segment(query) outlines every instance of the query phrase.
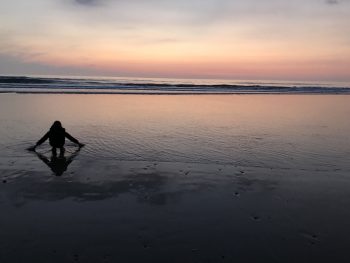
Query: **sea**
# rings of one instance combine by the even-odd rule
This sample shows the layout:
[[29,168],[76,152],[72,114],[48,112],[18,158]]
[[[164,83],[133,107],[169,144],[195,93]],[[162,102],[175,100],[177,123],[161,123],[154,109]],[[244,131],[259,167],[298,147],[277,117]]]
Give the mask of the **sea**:
[[350,82],[298,81],[279,81],[257,80],[234,80],[200,79],[180,79],[158,78],[105,77],[78,77],[56,76],[0,76],[0,93],[73,93],[82,94],[86,93],[93,94],[191,94],[350,94]]

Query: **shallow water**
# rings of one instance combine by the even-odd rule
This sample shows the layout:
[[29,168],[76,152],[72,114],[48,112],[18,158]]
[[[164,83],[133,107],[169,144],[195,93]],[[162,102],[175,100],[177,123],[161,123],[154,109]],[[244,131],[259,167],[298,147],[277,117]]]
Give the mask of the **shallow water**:
[[[81,153],[82,158],[112,159],[134,161],[138,160],[149,161],[199,163],[211,163],[273,168],[320,170],[350,170],[349,154],[350,150],[350,123],[348,119],[350,109],[348,96],[313,96],[289,95],[209,96],[170,96],[104,95],[33,95],[1,94],[0,99],[0,127],[1,149],[0,156],[7,157],[26,158],[29,153],[23,150],[38,140],[48,129],[54,120],[60,119],[69,132],[87,145]],[[49,150],[47,145],[38,150],[44,152]]]
[[[349,96],[254,95],[240,96],[236,95],[174,96],[96,95],[0,94],[0,212],[0,262],[92,262],[323,262],[347,262],[350,237],[349,220],[350,192],[349,163],[350,149]],[[25,150],[39,139],[56,119],[61,120],[67,131],[87,145],[79,153],[71,143],[67,143],[66,162],[71,155],[74,159],[60,177],[38,156]],[[37,149],[49,161],[54,162],[47,143]]]

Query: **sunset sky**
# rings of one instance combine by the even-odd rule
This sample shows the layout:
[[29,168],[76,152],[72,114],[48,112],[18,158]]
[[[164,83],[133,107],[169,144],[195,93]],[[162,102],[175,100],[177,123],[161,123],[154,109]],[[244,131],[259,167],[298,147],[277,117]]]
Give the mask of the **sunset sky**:
[[350,81],[350,0],[175,0],[29,0],[0,0],[0,74],[73,75],[201,78],[251,79],[316,80]]

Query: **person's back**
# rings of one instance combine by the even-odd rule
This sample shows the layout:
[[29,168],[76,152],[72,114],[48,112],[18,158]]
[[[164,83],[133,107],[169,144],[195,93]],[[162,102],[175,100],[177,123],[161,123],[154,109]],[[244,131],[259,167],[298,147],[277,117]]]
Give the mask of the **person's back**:
[[62,148],[65,143],[66,132],[64,128],[60,125],[60,123],[55,125],[56,121],[53,126],[50,128],[49,135],[49,142],[52,147]]

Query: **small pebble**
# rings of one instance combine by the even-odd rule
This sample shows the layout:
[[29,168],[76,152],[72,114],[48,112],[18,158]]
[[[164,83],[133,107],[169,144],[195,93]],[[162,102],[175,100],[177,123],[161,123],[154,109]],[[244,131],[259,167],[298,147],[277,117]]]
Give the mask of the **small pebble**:
[[7,184],[7,180],[6,180],[1,181],[5,184],[6,182]]

